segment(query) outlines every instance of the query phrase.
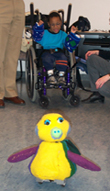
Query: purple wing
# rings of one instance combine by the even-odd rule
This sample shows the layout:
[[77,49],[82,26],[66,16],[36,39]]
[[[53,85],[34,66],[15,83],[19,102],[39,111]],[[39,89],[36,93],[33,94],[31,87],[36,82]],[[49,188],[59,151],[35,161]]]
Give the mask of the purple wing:
[[80,155],[74,153],[70,151],[68,151],[67,154],[68,154],[68,158],[74,163],[86,169],[93,171],[99,171],[102,169],[100,167],[96,165],[92,162],[91,162]]
[[9,162],[14,163],[22,161],[28,158],[37,152],[38,147],[39,146],[35,145],[34,146],[26,148],[13,154],[7,159],[8,161]]

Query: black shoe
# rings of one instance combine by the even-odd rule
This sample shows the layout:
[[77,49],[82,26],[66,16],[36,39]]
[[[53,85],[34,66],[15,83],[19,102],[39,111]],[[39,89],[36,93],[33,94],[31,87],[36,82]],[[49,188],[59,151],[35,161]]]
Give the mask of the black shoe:
[[88,103],[92,103],[96,101],[98,101],[104,103],[105,97],[101,95],[97,92],[93,92],[87,99],[81,100],[81,102]]

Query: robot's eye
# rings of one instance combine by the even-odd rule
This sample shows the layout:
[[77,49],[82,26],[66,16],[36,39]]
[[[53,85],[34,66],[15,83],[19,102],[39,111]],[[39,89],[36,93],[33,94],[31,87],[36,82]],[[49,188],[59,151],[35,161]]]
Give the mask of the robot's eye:
[[50,123],[50,120],[46,119],[44,122],[45,125],[50,125],[51,121]]
[[61,117],[59,117],[57,121],[60,123],[61,123],[65,120]]

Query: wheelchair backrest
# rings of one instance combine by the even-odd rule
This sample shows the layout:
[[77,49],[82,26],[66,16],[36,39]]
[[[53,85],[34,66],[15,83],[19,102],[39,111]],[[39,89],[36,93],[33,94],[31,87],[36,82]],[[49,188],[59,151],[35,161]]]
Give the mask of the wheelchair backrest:
[[[26,16],[25,19],[25,25],[29,25],[34,26],[36,22],[39,22],[40,18],[44,23],[44,28],[47,29],[49,28],[48,23],[48,15],[40,13],[38,9],[37,8],[34,12],[34,6],[32,2],[30,5],[30,15]],[[62,21],[62,25],[61,29],[64,30],[64,26],[66,26],[66,32],[65,30],[66,34],[69,30],[70,18],[71,13],[71,9],[72,5],[70,3],[68,6],[67,17],[67,19],[64,23],[64,11],[62,10],[58,10],[59,15],[60,14]]]

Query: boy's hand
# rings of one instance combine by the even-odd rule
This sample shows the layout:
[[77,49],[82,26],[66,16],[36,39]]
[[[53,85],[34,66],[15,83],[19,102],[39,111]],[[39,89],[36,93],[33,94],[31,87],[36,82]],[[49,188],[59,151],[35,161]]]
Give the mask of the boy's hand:
[[44,23],[41,19],[38,23],[39,26],[43,24]]
[[76,33],[77,29],[75,26],[72,26],[71,28],[71,32],[74,33]]

